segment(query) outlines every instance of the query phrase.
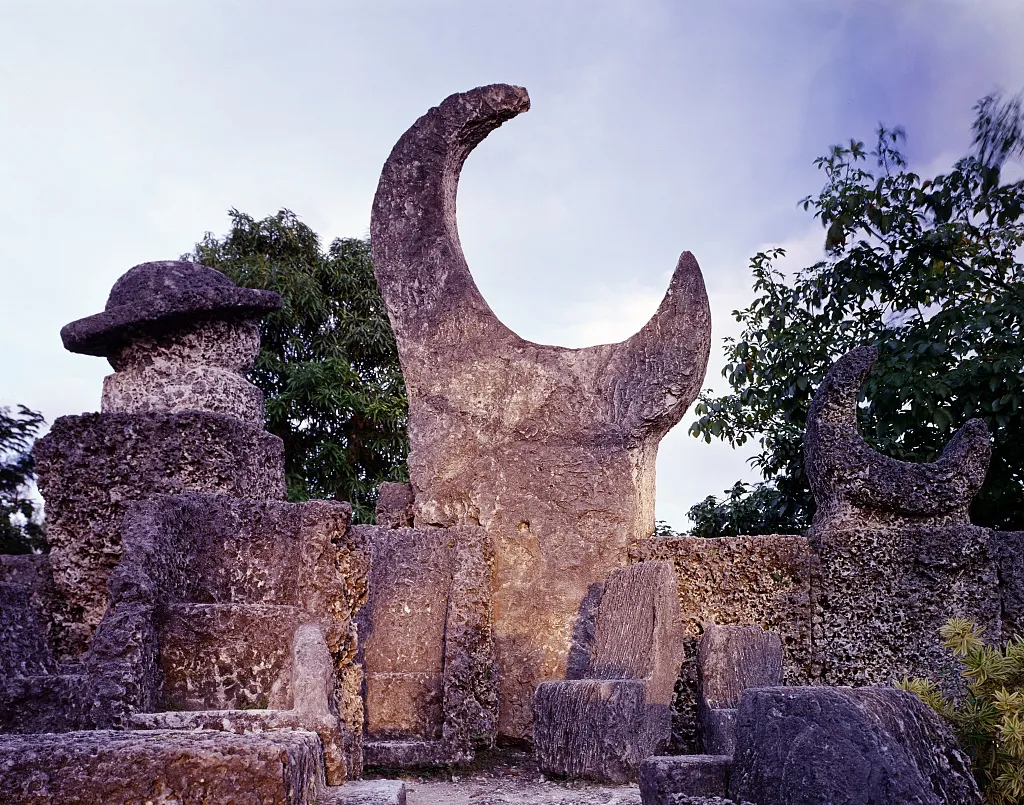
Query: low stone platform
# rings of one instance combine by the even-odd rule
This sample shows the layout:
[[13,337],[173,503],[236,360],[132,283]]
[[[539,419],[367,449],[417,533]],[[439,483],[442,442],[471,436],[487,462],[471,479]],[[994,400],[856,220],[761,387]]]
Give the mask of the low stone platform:
[[324,793],[323,755],[318,736],[310,732],[293,730],[251,735],[238,735],[212,731],[177,732],[169,731],[102,731],[0,736],[0,790],[3,801],[25,805],[95,805],[108,802],[124,805],[166,805],[185,802],[215,802],[219,805],[313,805]]

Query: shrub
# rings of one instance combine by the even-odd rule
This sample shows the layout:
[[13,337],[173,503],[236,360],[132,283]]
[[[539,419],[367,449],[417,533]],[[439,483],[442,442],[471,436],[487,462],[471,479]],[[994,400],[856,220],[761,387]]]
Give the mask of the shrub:
[[967,681],[967,695],[956,699],[945,697],[934,682],[921,679],[905,679],[897,686],[916,694],[951,724],[962,747],[971,758],[974,774],[988,805],[1012,805],[1024,802],[1024,636],[1018,635],[1002,647],[985,644],[982,639],[984,629],[963,618],[952,618],[939,630],[944,644],[959,659],[963,669],[961,674]]

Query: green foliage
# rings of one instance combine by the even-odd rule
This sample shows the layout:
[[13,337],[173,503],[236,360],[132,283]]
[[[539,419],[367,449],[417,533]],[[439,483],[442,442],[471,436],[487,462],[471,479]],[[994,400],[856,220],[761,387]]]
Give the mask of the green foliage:
[[[774,266],[785,251],[772,248],[751,258],[755,299],[733,315],[744,328],[740,338],[726,340],[727,365],[723,372],[732,392],[719,396],[705,390],[699,400],[691,433],[708,441],[717,437],[737,446],[758,438],[762,450],[752,462],[786,505],[777,509],[781,520],[774,524],[766,511],[764,528],[779,531],[786,522],[807,526],[814,510],[802,461],[802,439],[812,394],[835,359],[861,344],[877,345],[880,358],[864,389],[868,404],[860,409],[861,431],[872,446],[900,460],[934,461],[956,428],[974,416],[984,418],[995,438],[990,475],[972,507],[972,519],[983,526],[1024,529],[1024,265],[1024,182],[1000,183],[1002,160],[1021,153],[1020,102],[991,96],[976,105],[976,153],[959,160],[950,173],[926,179],[909,170],[899,147],[903,131],[880,127],[875,148],[869,152],[860,141],[836,147],[815,162],[827,180],[821,192],[800,202],[825,229],[824,259],[787,277]],[[759,486],[754,491],[769,502],[776,497]],[[742,498],[726,502],[731,506],[747,503]]]
[[30,493],[34,477],[31,447],[36,435],[44,422],[42,415],[19,404],[18,412],[13,415],[9,407],[0,407],[0,554],[22,554],[47,550],[40,506]]
[[898,686],[915,694],[950,722],[962,747],[971,758],[974,773],[988,805],[1017,805],[1024,802],[1024,637],[1018,635],[1001,648],[987,645],[981,640],[985,631],[964,618],[953,618],[940,631],[944,644],[960,661],[963,668],[962,675],[967,681],[967,694],[961,701],[945,698],[933,682],[920,679],[904,679]]
[[787,515],[793,506],[774,486],[764,483],[752,485],[738,481],[731,489],[725,491],[726,497],[720,501],[714,496],[709,496],[689,509],[688,515],[694,526],[692,535],[709,538],[714,537],[779,533],[800,533],[803,525]]
[[221,271],[241,286],[280,292],[285,307],[261,321],[262,348],[249,379],[267,396],[267,430],[284,439],[289,498],[296,501],[314,498],[350,500],[358,522],[373,522],[377,486],[383,481],[405,481],[408,444],[406,433],[407,403],[395,341],[375,279],[368,241],[356,239],[335,239],[325,253],[316,234],[287,209],[260,221],[236,210],[231,211],[232,230],[221,239],[207,233],[186,258]]
[[655,537],[662,537],[683,536],[682,532],[675,530],[666,520],[655,520],[655,527],[652,536]]

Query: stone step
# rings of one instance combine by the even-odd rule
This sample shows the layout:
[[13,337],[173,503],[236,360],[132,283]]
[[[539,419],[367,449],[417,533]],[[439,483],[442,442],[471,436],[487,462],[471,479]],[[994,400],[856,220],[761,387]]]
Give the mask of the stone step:
[[440,741],[414,740],[374,740],[364,742],[364,765],[389,769],[404,769],[448,764],[456,760]]
[[328,788],[323,796],[319,801],[319,805],[406,805],[406,790],[404,782],[400,780],[381,780],[362,780],[349,782],[341,786]]
[[222,805],[312,805],[322,801],[325,789],[323,763],[319,740],[315,734],[296,730],[244,736],[221,732],[169,732],[101,731],[0,737],[0,787],[5,801],[25,805],[94,805],[98,803],[138,803],[207,802]]
[[642,805],[672,805],[680,797],[726,797],[733,758],[727,755],[679,755],[675,756],[651,756],[642,761],[639,768],[639,780]]

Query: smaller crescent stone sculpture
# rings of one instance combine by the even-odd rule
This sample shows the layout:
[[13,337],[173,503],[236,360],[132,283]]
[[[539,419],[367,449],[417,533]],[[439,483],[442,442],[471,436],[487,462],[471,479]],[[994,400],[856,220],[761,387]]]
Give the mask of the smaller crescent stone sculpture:
[[626,562],[629,543],[650,536],[654,523],[655,460],[659,440],[684,414],[703,382],[710,344],[710,311],[701,272],[692,254],[682,253],[660,308],[639,332],[621,343],[572,350],[523,340],[498,320],[478,290],[461,249],[456,223],[456,197],[460,172],[468,155],[493,129],[529,108],[529,94],[521,87],[494,84],[451,96],[423,116],[399,139],[383,169],[372,211],[371,238],[376,276],[394,328],[409,399],[410,472],[415,526],[481,525],[495,539],[494,614],[500,704],[499,733],[529,739],[533,690],[540,681],[564,677],[575,620],[588,590]]
[[969,524],[968,507],[985,479],[991,454],[988,428],[981,419],[971,419],[956,432],[937,461],[930,463],[903,462],[880,454],[863,440],[857,426],[857,405],[860,389],[878,357],[874,347],[860,347],[838,359],[821,383],[810,406],[804,444],[805,467],[816,504],[813,530],[895,526],[903,524],[946,525]]

